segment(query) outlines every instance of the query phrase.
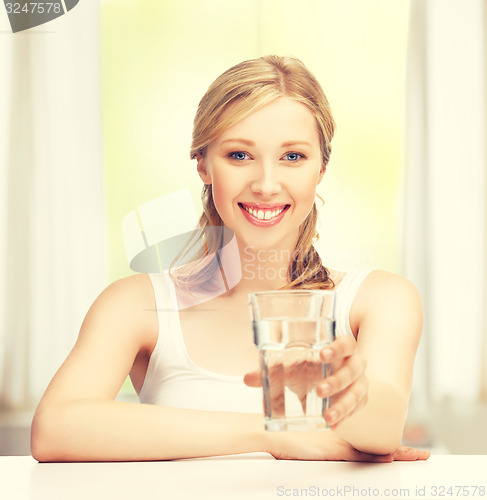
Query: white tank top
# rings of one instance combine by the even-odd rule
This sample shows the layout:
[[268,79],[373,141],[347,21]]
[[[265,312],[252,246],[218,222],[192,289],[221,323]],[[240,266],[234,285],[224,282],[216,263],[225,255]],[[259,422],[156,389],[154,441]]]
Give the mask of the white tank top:
[[[144,382],[139,394],[140,403],[154,404],[172,407],[212,411],[221,411],[251,413],[263,413],[262,388],[251,388],[245,385],[241,376],[225,375],[212,372],[197,365],[190,359],[185,347],[176,302],[174,284],[167,274],[148,274],[153,285],[158,318],[159,331],[158,340],[150,358]],[[349,318],[351,306],[358,289],[370,270],[349,270],[336,288],[336,335],[352,335]]]

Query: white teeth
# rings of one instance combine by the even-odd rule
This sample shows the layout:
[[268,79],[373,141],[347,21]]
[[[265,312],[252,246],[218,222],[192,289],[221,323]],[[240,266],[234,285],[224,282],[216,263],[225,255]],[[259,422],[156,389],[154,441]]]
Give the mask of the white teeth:
[[242,205],[245,210],[255,217],[260,220],[269,220],[275,217],[284,211],[284,208],[275,210],[267,210],[259,209],[259,210]]

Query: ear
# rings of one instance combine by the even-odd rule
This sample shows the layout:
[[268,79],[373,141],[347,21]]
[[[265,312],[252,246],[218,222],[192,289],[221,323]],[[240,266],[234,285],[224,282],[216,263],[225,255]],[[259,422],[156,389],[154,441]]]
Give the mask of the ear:
[[200,176],[200,177],[205,184],[212,184],[212,180],[207,168],[205,158],[199,153],[196,154],[197,164],[197,170]]
[[323,164],[321,169],[319,173],[318,182],[318,184],[321,183],[322,179],[323,179],[324,175],[326,172],[326,164]]

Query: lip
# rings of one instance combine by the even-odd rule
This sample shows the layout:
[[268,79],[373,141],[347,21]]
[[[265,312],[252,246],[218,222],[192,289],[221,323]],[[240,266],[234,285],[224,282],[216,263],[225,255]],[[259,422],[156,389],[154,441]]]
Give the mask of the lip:
[[[290,207],[290,204],[276,204],[242,203],[238,203],[239,207],[246,219],[254,225],[260,227],[271,227],[279,223],[282,219]],[[263,220],[258,218],[254,216],[245,209],[244,206],[254,209],[269,210],[278,210],[283,209],[281,213],[271,219]]]
[[282,203],[267,204],[265,203],[256,203],[252,202],[250,203],[244,202],[246,203],[240,202],[239,205],[244,205],[248,207],[253,209],[272,210],[277,210],[282,209],[289,205],[290,204]]

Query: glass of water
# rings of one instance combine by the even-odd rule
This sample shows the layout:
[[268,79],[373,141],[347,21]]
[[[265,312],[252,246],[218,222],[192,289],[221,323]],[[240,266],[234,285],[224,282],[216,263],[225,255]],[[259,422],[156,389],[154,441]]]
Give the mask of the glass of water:
[[335,339],[335,292],[326,290],[284,290],[259,292],[249,295],[255,344],[259,350],[260,366],[263,391],[265,426],[268,431],[299,430],[309,431],[326,429],[327,425],[323,416],[324,411],[331,405],[331,397],[321,398],[316,393],[316,387],[321,380],[331,373],[331,364],[323,363],[320,358],[320,351]]

